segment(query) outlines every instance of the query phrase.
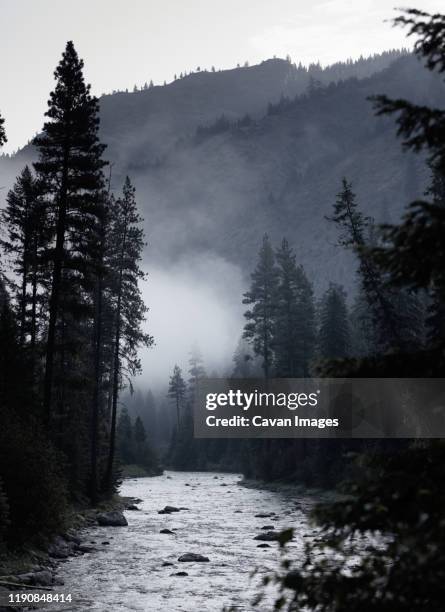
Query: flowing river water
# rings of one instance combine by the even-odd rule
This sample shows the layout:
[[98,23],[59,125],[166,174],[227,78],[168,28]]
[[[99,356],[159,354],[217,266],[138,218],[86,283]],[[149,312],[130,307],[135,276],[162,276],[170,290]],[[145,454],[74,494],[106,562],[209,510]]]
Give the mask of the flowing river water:
[[[254,539],[268,524],[279,530],[289,527],[295,528],[295,538],[290,544],[293,558],[301,557],[304,542],[316,536],[316,532],[308,520],[308,512],[316,501],[309,496],[296,494],[290,490],[273,491],[239,486],[241,476],[233,474],[189,472],[166,472],[160,477],[125,480],[121,488],[121,495],[140,498],[139,511],[126,511],[128,527],[90,527],[83,535],[86,543],[93,542],[98,551],[69,559],[60,564],[58,575],[64,582],[63,592],[72,594],[73,602],[67,609],[79,612],[90,610],[117,612],[123,611],[172,612],[213,612],[232,607],[240,611],[271,610],[276,592],[270,587],[267,599],[256,609],[251,601],[259,591],[261,578],[279,567],[280,555],[278,542],[268,542],[270,547],[259,548],[260,541]],[[206,563],[178,563],[178,557],[189,552],[205,555],[211,560]],[[166,505],[188,508],[172,514],[157,514]],[[164,528],[170,529],[175,535],[159,533]],[[254,515],[273,513],[273,517],[261,518]],[[177,576],[176,572],[187,572],[188,576]],[[162,566],[165,561],[174,564]],[[252,577],[253,569],[258,573]]]

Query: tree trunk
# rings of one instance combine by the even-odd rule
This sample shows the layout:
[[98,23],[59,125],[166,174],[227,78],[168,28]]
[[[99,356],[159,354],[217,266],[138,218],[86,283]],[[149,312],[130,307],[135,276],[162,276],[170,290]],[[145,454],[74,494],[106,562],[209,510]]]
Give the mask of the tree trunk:
[[125,224],[123,235],[119,267],[119,276],[117,300],[116,315],[116,329],[114,345],[113,372],[111,417],[110,438],[109,452],[105,480],[105,486],[108,491],[111,491],[112,483],[113,468],[115,453],[115,443],[117,412],[118,390],[119,385],[120,363],[119,353],[120,349],[121,331],[121,312],[124,256],[126,247],[127,225]]
[[102,274],[101,271],[97,282],[96,297],[95,327],[94,338],[94,376],[92,406],[91,456],[91,472],[90,493],[91,501],[95,504],[98,500],[98,464],[99,426],[99,409],[100,397],[101,375],[102,349]]
[[121,301],[122,269],[120,272],[120,284],[116,316],[116,329],[114,345],[113,370],[112,402],[111,413],[110,441],[107,468],[105,478],[105,485],[107,490],[110,491],[112,486],[113,467],[115,454],[115,438],[116,432],[117,410],[118,393],[120,364],[119,361],[120,335],[121,325]]
[[61,287],[66,222],[67,206],[68,159],[68,151],[65,151],[61,189],[59,195],[59,213],[57,222],[56,237],[56,244],[54,256],[54,266],[52,278],[50,302],[49,303],[49,317],[45,364],[45,370],[43,399],[44,413],[47,424],[49,424],[51,417],[51,408],[55,349],[56,331],[56,327],[59,308]]
[[25,341],[25,334],[26,312],[26,298],[27,276],[27,265],[26,263],[27,255],[25,250],[23,266],[22,283],[21,291],[20,314],[20,344],[23,348]]

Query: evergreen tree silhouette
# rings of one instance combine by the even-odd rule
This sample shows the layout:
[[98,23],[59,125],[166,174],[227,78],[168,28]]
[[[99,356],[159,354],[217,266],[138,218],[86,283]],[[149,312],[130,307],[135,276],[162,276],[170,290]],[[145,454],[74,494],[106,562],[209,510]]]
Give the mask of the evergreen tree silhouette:
[[[100,195],[104,187],[104,180],[102,170],[106,163],[101,159],[105,147],[98,139],[99,120],[97,99],[90,94],[90,86],[85,84],[83,73],[83,62],[78,56],[73,44],[70,40],[55,71],[56,86],[50,97],[42,134],[33,140],[40,156],[34,165],[54,222],[53,229],[55,246],[51,253],[52,274],[49,303],[49,315],[45,365],[44,394],[43,401],[47,422],[51,419],[53,410],[54,364],[62,343],[67,320],[84,316],[86,304],[82,296],[90,281],[90,249],[94,239],[93,231],[98,221]],[[64,384],[64,376],[58,379]]]
[[257,266],[251,276],[251,287],[244,295],[243,304],[252,305],[251,309],[247,310],[244,315],[248,322],[245,324],[243,336],[251,342],[255,353],[262,357],[262,365],[265,378],[269,378],[273,363],[273,341],[274,325],[277,302],[277,291],[278,283],[274,252],[266,233],[263,238],[262,245],[259,253]]

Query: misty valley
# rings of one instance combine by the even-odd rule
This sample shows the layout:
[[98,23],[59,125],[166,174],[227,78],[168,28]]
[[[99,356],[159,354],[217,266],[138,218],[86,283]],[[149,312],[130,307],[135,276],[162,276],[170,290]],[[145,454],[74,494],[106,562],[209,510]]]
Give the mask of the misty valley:
[[[80,57],[76,41],[68,40],[57,63],[41,130],[23,148],[0,156],[0,612],[19,594],[22,610],[163,610],[167,612],[276,610],[324,612],[440,612],[445,596],[445,445],[442,439],[340,436],[340,418],[306,418],[322,391],[289,393],[287,379],[442,379],[445,368],[445,16],[409,9],[397,12],[393,25],[406,33],[415,46],[325,65],[276,58],[223,70],[198,68],[161,85],[145,84],[95,97],[86,77],[89,62]],[[198,437],[194,420],[201,384],[216,384],[206,396],[206,423],[215,436]],[[279,385],[280,393],[245,392],[245,380]],[[8,142],[8,117],[0,114],[0,148]],[[437,416],[444,414],[443,397],[428,394]],[[254,426],[257,436],[232,435],[232,430]],[[408,400],[400,397],[400,415],[409,421]],[[271,399],[266,417],[253,410]],[[230,381],[228,394],[217,391],[220,380]],[[50,600],[57,594],[70,594],[70,600]],[[284,438],[283,430],[299,430]]]

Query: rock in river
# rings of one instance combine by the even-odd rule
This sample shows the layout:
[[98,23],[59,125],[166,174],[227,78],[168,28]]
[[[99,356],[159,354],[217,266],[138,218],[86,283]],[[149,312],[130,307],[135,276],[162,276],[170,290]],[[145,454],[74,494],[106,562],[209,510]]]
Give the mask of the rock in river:
[[180,511],[180,508],[179,508],[172,506],[166,505],[162,510],[158,511],[158,514],[169,514]]
[[199,554],[193,553],[186,553],[178,558],[179,563],[180,562],[209,562],[209,558]]
[[267,531],[269,532],[259,534],[259,535],[255,536],[254,540],[267,541],[275,541],[279,539],[279,535],[277,532],[273,531]]
[[161,529],[159,533],[162,534],[168,534],[175,535],[174,532],[168,529]]
[[78,551],[83,554],[92,553],[92,552],[96,552],[97,550],[94,546],[86,544],[82,544],[77,547],[77,551]]
[[117,511],[107,512],[101,513],[97,515],[97,521],[99,525],[104,526],[127,526],[128,523],[125,517],[121,512]]

